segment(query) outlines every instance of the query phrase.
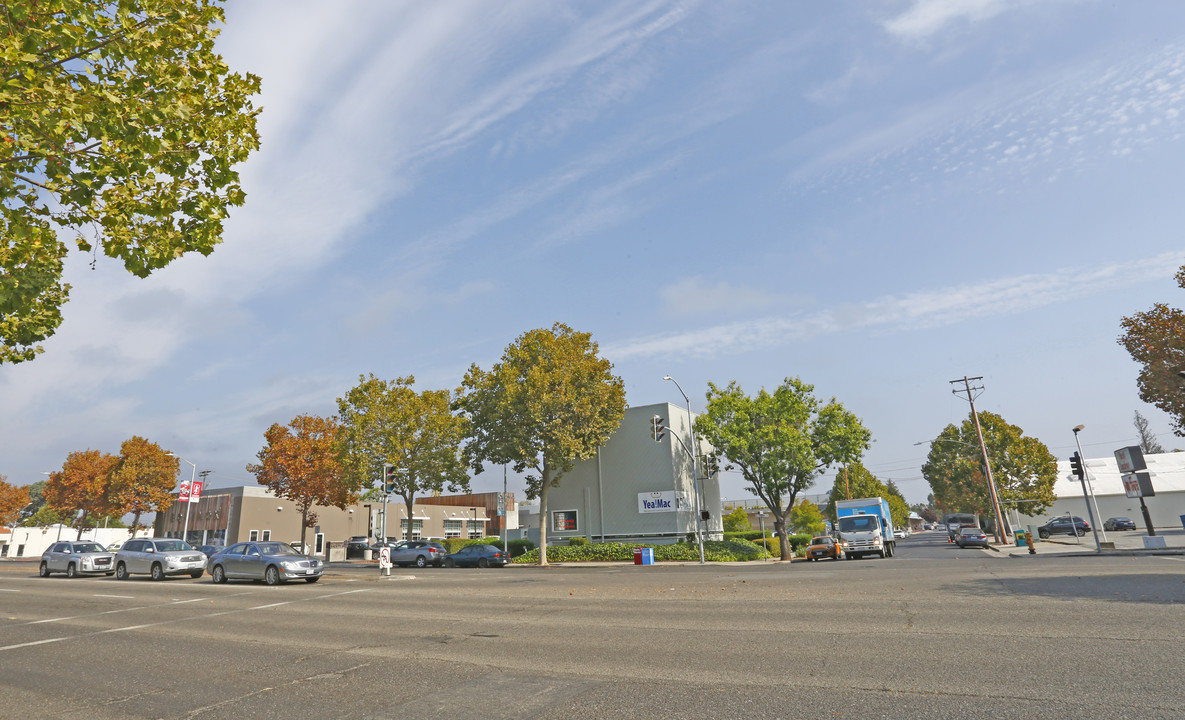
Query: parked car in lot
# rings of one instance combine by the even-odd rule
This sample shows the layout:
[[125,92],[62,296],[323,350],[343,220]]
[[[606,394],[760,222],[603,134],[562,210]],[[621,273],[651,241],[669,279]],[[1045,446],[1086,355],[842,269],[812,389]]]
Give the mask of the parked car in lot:
[[1112,531],[1129,530],[1137,530],[1135,522],[1128,518],[1124,517],[1113,517],[1107,519],[1104,523],[1104,530]]
[[205,545],[199,545],[196,549],[202,552],[207,558],[217,552],[222,550],[226,546],[214,544],[207,544]]
[[43,553],[39,569],[40,577],[47,577],[53,572],[64,572],[68,577],[103,574],[110,576],[114,573],[114,556],[98,543],[91,541],[61,541],[53,544]]
[[166,576],[187,574],[196,579],[204,575],[206,560],[205,555],[183,540],[172,538],[137,538],[128,540],[115,555],[115,574],[117,579],[126,580],[133,574],[149,574],[153,580],[163,580]]
[[289,581],[302,580],[308,583],[315,583],[321,578],[325,564],[317,558],[302,554],[286,543],[266,541],[237,543],[211,556],[206,563],[214,583],[225,583],[231,579],[245,579],[264,582],[269,585],[275,585]]
[[1052,535],[1061,534],[1084,536],[1090,529],[1089,524],[1080,517],[1074,516],[1072,523],[1069,516],[1063,516],[1052,519],[1038,528],[1038,533],[1040,538],[1048,538]]
[[421,540],[413,540],[409,541],[400,541],[391,547],[391,562],[402,567],[413,565],[420,567],[431,565],[439,567],[443,564],[447,551],[441,543],[433,541]]
[[359,559],[365,557],[365,552],[370,546],[369,539],[365,536],[355,536],[346,541],[345,547],[347,559]]
[[985,532],[981,529],[977,527],[971,528],[964,527],[959,529],[955,542],[960,548],[973,547],[978,547],[989,548],[989,543],[988,538]]
[[473,567],[484,568],[493,566],[504,567],[509,561],[509,555],[493,545],[487,544],[467,545],[455,553],[446,555],[443,562],[446,567]]
[[835,538],[830,536],[817,536],[812,539],[805,552],[806,559],[813,561],[828,558],[843,559],[843,552]]

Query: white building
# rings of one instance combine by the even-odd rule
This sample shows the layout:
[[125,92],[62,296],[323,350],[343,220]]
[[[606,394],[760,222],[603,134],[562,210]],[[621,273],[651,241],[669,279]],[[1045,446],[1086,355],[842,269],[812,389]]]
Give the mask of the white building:
[[[13,527],[7,536],[0,536],[0,557],[7,559],[39,558],[49,546],[60,540],[74,540],[78,539],[97,542],[105,547],[109,547],[112,543],[125,541],[131,537],[131,530],[127,528],[95,528],[84,530],[80,539],[76,528],[59,524],[55,525],[35,527]],[[151,537],[150,531],[142,530],[136,536],[143,537]]]
[[[1185,453],[1163,453],[1144,456],[1156,495],[1144,499],[1154,527],[1182,527],[1185,513]],[[1138,498],[1127,498],[1116,460],[1113,456],[1087,459],[1088,488],[1092,487],[1098,512],[1095,521],[1100,528],[1106,519],[1112,517],[1126,517],[1134,521],[1139,529],[1145,527]],[[1071,473],[1069,460],[1058,461],[1058,477],[1054,486],[1056,502],[1039,517],[1020,516],[1020,528],[1032,524],[1038,525],[1055,516],[1070,514],[1089,519],[1081,481]]]
[[[583,537],[592,542],[626,542],[671,543],[684,540],[696,530],[696,499],[692,471],[690,423],[687,410],[667,403],[628,408],[617,431],[592,459],[578,462],[548,493],[548,543],[558,543],[572,537]],[[706,478],[701,467],[699,487],[701,508],[710,514],[704,525],[705,538],[721,538],[722,529],[720,489],[717,476]],[[532,519],[526,507],[520,522],[526,536],[538,543],[538,507]],[[652,438],[651,419],[656,415],[662,418],[667,429],[661,442]],[[711,453],[712,447],[699,438],[699,454]]]

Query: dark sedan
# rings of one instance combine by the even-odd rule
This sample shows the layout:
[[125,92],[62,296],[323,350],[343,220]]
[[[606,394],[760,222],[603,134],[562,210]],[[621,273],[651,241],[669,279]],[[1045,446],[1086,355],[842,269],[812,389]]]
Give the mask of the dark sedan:
[[291,580],[303,580],[309,583],[315,583],[321,578],[325,564],[317,558],[301,554],[285,542],[240,542],[210,556],[207,563],[214,583],[224,583],[231,579],[246,579],[264,582],[269,585],[275,585]]
[[493,545],[487,544],[468,545],[455,553],[446,555],[443,562],[445,567],[473,567],[484,568],[493,566],[504,567],[510,560],[509,555]]
[[1052,519],[1038,528],[1038,533],[1041,538],[1048,538],[1052,535],[1059,534],[1076,535],[1080,537],[1086,534],[1090,529],[1090,525],[1080,517],[1074,516],[1072,522],[1069,516],[1065,516]]
[[1137,530],[1135,522],[1128,518],[1124,517],[1113,517],[1107,519],[1104,523],[1104,530],[1112,531],[1129,530]]

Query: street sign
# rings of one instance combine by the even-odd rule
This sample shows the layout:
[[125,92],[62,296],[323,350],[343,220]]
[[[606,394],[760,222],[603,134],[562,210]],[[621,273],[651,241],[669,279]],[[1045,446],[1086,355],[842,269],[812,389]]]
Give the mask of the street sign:
[[190,482],[182,480],[179,486],[179,502],[189,502],[190,488]]
[[1138,446],[1129,446],[1116,451],[1114,453],[1120,473],[1123,474],[1133,473],[1147,469],[1141,448]]
[[199,480],[195,480],[191,484],[188,501],[192,503],[201,501],[200,500],[203,487],[203,481]]
[[1127,473],[1121,476],[1125,490],[1126,496],[1130,498],[1145,497],[1151,497],[1155,495],[1151,480],[1150,474],[1145,472]]

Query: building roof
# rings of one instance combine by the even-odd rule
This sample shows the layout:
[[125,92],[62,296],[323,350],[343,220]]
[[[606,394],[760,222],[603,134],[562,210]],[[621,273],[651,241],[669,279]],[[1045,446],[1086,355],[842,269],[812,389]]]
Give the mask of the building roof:
[[[1152,481],[1153,488],[1159,493],[1176,492],[1185,491],[1185,452],[1153,454],[1144,456]],[[1126,495],[1122,482],[1116,459],[1112,456],[1086,459],[1086,471],[1096,496],[1113,495]],[[1058,477],[1054,486],[1054,493],[1058,498],[1075,497],[1083,497],[1082,485],[1078,478],[1071,474],[1069,460],[1058,460]]]

